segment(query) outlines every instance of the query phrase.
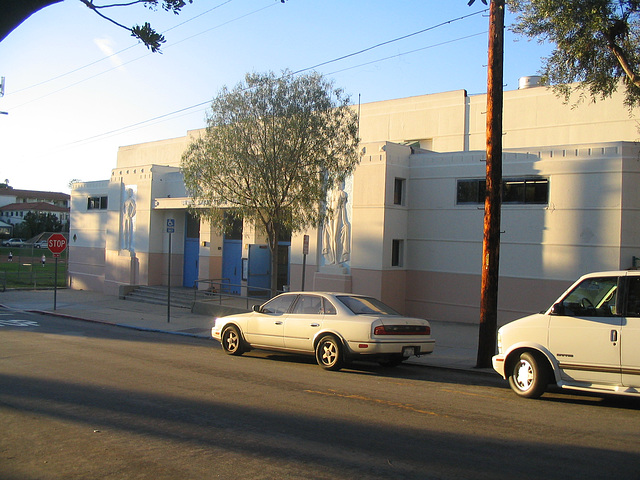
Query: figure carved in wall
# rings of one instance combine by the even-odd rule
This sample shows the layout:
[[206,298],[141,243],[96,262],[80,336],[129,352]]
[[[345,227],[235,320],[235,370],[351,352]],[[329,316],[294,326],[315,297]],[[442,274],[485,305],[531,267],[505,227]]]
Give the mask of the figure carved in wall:
[[322,252],[325,258],[327,264],[334,264],[338,265],[347,262],[350,257],[350,226],[347,214],[347,208],[348,196],[344,189],[344,183],[341,187],[334,190],[331,195],[329,204],[331,212],[325,222],[323,232],[323,247]]
[[131,188],[127,188],[125,192],[125,198],[122,209],[122,230],[123,240],[122,242],[124,250],[134,251],[134,230],[136,210],[136,201],[134,195],[134,190]]

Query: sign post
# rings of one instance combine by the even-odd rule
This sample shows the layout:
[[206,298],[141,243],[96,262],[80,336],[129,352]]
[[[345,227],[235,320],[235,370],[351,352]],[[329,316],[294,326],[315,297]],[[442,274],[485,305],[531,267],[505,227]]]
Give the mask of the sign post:
[[303,240],[303,259],[302,280],[301,291],[304,291],[305,287],[306,261],[307,254],[309,253],[309,235],[304,235]]
[[53,309],[56,310],[57,306],[57,297],[58,259],[61,253],[66,249],[67,245],[67,240],[65,236],[59,233],[53,233],[48,239],[47,245],[50,252],[52,252],[55,259],[54,282],[54,304]]
[[175,230],[175,219],[169,218],[166,223],[167,227],[167,233],[169,234],[168,253],[168,275],[167,306],[167,323],[170,323],[170,309],[171,287],[171,265],[172,235]]

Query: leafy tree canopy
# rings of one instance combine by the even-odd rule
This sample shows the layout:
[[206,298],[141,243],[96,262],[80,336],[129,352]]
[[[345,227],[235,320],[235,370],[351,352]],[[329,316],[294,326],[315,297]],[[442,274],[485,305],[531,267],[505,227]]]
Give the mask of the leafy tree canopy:
[[542,73],[547,81],[568,101],[572,90],[570,83],[581,82],[580,88],[587,92],[592,99],[609,97],[623,83],[626,94],[626,103],[630,108],[640,103],[640,0],[510,0],[508,4],[511,11],[517,14],[517,22],[513,28],[514,32],[554,44],[555,48],[549,57],[544,59]]
[[[165,42],[164,36],[155,31],[149,23],[129,27],[121,24],[104,13],[108,8],[125,7],[141,4],[152,10],[163,9],[178,14],[187,2],[192,4],[193,0],[126,0],[121,3],[114,3],[96,4],[94,0],[78,0],[98,15],[120,27],[130,31],[132,35],[140,40],[153,52],[159,52],[161,44]],[[0,17],[0,42],[30,16],[48,6],[58,3],[64,0],[5,0],[3,4],[2,13]]]
[[35,212],[27,212],[22,222],[15,225],[14,230],[14,236],[28,239],[44,232],[55,232],[68,231],[68,226],[61,223],[57,216],[51,213]]
[[[252,73],[246,75],[245,80],[230,90],[224,87],[213,101],[205,133],[190,144],[182,159],[182,169],[187,189],[199,215],[208,218],[215,226],[224,227],[224,218],[221,207],[237,218],[245,218],[264,228],[268,238],[274,267],[279,233],[283,229],[292,233],[321,223],[326,213],[323,207],[328,191],[352,172],[359,161],[357,130],[357,113],[349,104],[349,97],[318,73],[296,76],[285,70],[281,75]],[[272,288],[274,290],[276,267],[272,271]]]

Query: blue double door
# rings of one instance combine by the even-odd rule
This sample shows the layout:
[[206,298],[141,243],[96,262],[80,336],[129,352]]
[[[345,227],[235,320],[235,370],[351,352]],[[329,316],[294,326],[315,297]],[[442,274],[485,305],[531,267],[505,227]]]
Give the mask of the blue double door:
[[[256,244],[249,245],[249,253],[246,265],[243,265],[242,248],[241,222],[233,230],[232,234],[224,236],[223,245],[222,272],[222,279],[221,292],[240,295],[242,282],[246,280],[250,296],[269,296],[271,269],[271,256],[268,246]],[[184,287],[193,288],[199,277],[199,262],[200,220],[188,212],[185,215],[185,228],[183,283]],[[290,242],[280,242],[278,249],[278,263],[277,286],[278,290],[283,290],[284,286],[289,284],[289,252]]]
[[[240,285],[242,281],[246,281],[249,296],[266,297],[270,296],[271,266],[271,254],[267,245],[253,244],[249,245],[247,264],[243,265],[241,241],[225,239],[223,255],[223,278],[230,284],[225,289],[225,293],[240,294]],[[278,268],[277,287],[281,291],[289,282],[289,243],[279,245],[278,256]]]
[[199,244],[200,224],[199,219],[188,212],[185,213],[185,230],[183,274],[183,287],[193,288],[198,279],[199,271]]

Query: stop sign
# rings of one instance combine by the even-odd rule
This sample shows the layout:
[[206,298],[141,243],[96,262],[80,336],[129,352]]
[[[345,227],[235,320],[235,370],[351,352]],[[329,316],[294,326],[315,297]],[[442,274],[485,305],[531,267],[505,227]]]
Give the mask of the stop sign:
[[67,240],[63,234],[57,233],[53,233],[48,239],[48,248],[53,254],[58,255],[64,251],[67,245]]

